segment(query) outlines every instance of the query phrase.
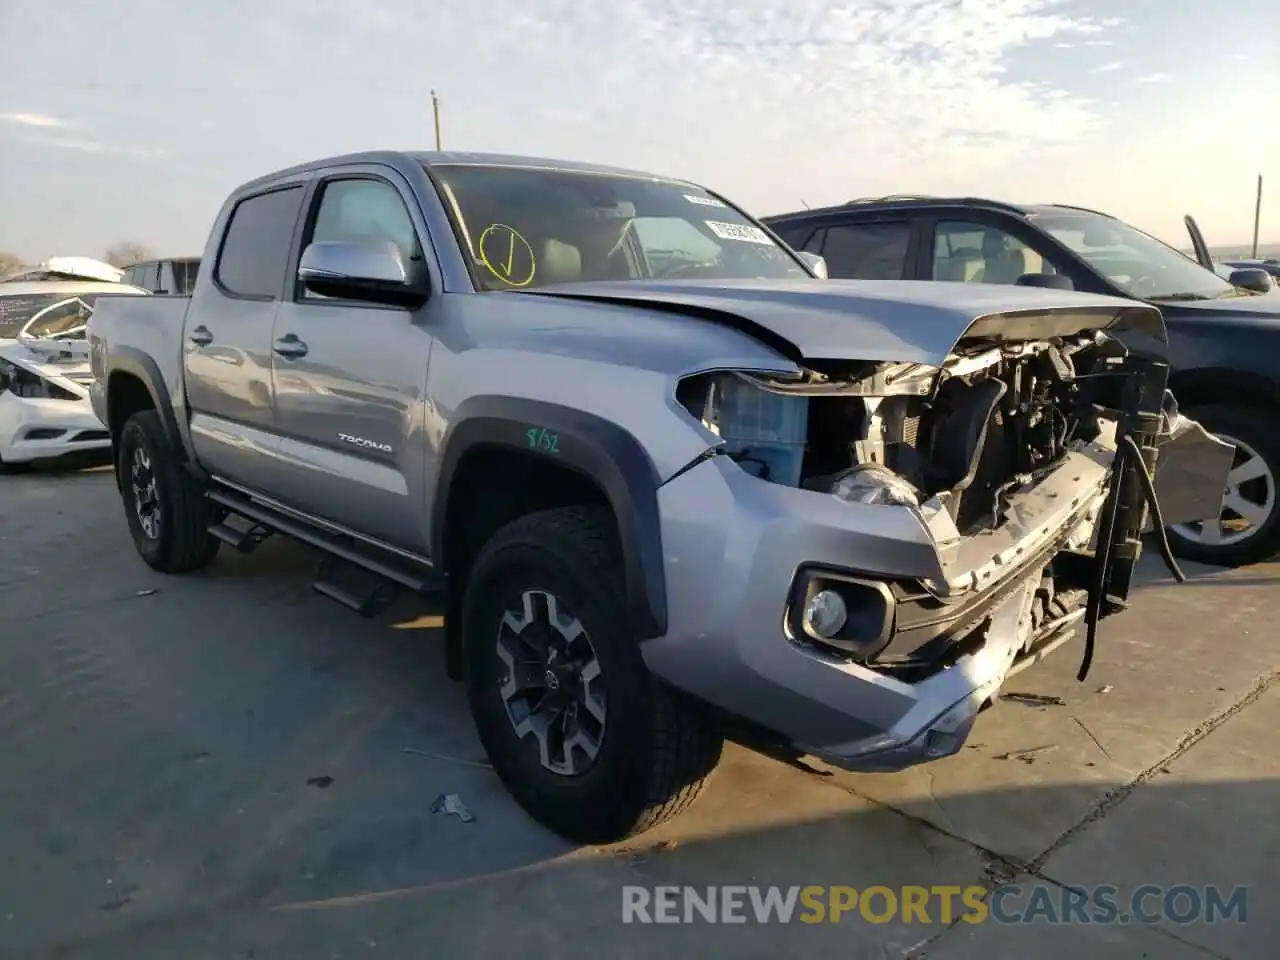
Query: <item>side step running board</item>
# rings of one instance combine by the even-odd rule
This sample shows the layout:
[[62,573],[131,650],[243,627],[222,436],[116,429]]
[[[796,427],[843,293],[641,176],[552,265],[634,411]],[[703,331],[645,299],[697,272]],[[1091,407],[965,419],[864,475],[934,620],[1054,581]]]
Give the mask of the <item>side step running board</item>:
[[[319,549],[325,554],[313,586],[316,591],[366,616],[376,615],[393,596],[392,585],[420,594],[431,594],[443,589],[443,582],[426,568],[414,568],[411,563],[389,555],[374,556],[375,549],[348,538],[333,535],[241,496],[220,490],[211,490],[206,495],[210,501],[253,524],[247,531],[240,530],[225,521],[210,525],[209,533],[241,552],[249,553],[274,531]],[[375,584],[354,589],[335,582],[342,565],[352,566],[376,578]]]
[[208,528],[209,533],[217,539],[227,544],[238,551],[246,554],[250,553],[272,535],[272,530],[259,524],[254,524],[247,530],[240,530],[225,522],[211,524]]

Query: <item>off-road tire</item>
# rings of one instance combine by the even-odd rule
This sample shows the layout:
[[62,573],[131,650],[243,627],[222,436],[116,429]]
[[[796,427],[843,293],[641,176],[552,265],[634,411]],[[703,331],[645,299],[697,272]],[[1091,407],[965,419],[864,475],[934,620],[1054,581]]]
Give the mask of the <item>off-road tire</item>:
[[[519,518],[498,531],[480,551],[467,579],[462,605],[464,681],[469,704],[481,740],[505,788],[534,819],[574,843],[610,844],[637,835],[680,813],[693,802],[720,759],[724,736],[698,706],[648,672],[628,621],[622,559],[611,517],[603,510],[577,507],[548,510]],[[545,770],[515,733],[500,692],[501,661],[495,651],[499,627],[511,596],[530,589],[546,590],[564,601],[586,630],[596,654],[607,705],[606,725],[593,766],[572,778]]]
[[[1276,484],[1280,487],[1280,435],[1276,434],[1274,414],[1254,408],[1228,404],[1198,406],[1185,411],[1186,415],[1199,423],[1209,432],[1237,439],[1256,451],[1265,462]],[[1264,561],[1280,553],[1280,489],[1278,489],[1270,515],[1250,536],[1238,542],[1227,545],[1206,544],[1186,539],[1174,526],[1167,530],[1172,551],[1180,558],[1216,566],[1237,567]]]
[[[220,542],[208,532],[211,515],[211,507],[199,482],[180,467],[158,412],[148,410],[134,414],[126,423],[121,433],[116,464],[129,529],[137,551],[148,565],[161,572],[175,574],[195,571],[208,565],[217,554]],[[140,447],[148,454],[155,479],[159,503],[160,525],[158,536],[153,539],[142,529],[131,485],[131,471],[135,453]]]

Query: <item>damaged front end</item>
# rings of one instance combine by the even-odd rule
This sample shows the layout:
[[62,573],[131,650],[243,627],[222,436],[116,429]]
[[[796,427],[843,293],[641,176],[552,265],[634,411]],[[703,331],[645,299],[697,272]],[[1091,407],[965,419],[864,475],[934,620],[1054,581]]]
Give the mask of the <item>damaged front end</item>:
[[[787,638],[817,657],[864,668],[901,683],[939,688],[918,705],[933,717],[902,717],[902,736],[968,724],[1007,676],[1066,641],[1083,621],[1087,642],[1079,678],[1089,673],[1098,622],[1125,607],[1144,530],[1215,514],[1233,451],[1178,414],[1167,389],[1168,368],[1155,351],[1125,343],[1125,314],[1139,342],[1162,324],[1157,311],[1140,308],[1108,314],[1110,323],[1081,311],[1038,311],[1035,324],[992,315],[976,318],[941,363],[805,359],[796,374],[740,371],[703,372],[680,381],[676,399],[720,441],[711,454],[729,458],[758,479],[863,506],[910,512],[924,529],[936,552],[936,569],[928,576],[903,578],[877,569],[839,570],[821,563],[799,569],[783,620]],[[1157,488],[1176,501],[1177,518],[1162,517]],[[1179,580],[1182,576],[1163,542],[1162,553]]]

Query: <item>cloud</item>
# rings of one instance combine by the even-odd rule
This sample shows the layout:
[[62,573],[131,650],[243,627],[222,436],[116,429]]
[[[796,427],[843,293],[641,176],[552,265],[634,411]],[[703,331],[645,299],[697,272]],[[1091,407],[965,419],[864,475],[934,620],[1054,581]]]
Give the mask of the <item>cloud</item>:
[[[581,148],[580,158],[695,176],[711,174],[728,190],[746,182],[779,184],[783,167],[792,181],[804,178],[796,163],[856,169],[848,188],[862,194],[911,177],[962,179],[1051,145],[1075,143],[1098,124],[1093,103],[1076,93],[1012,75],[1013,52],[1095,38],[1105,30],[1100,21],[1063,15],[1060,0],[898,0],[883,4],[840,0],[741,0],[728,6],[712,0],[620,0],[607,4],[583,4],[577,0],[490,0],[482,5],[448,4],[433,12],[429,34],[403,30],[405,19],[420,16],[406,0],[380,0],[372,16],[350,21],[333,0],[312,0],[324,10],[305,12],[298,0],[271,5],[272,24],[260,27],[253,46],[303,46],[289,36],[295,8],[303,22],[325,22],[331,9],[344,28],[330,31],[334,74],[363,69],[372,48],[383,63],[404,56],[432,64],[431,76],[451,78],[441,92],[446,143],[452,116],[462,116],[473,148],[526,152]],[[241,83],[273,82],[265,67],[259,77],[240,75]],[[537,117],[555,118],[553,129],[540,129]],[[570,115],[584,118],[580,130],[567,126]],[[398,21],[385,13],[393,5],[402,13]]]
[[1247,61],[1250,59],[1249,55],[1241,53],[1235,53],[1230,55],[1230,59],[1234,61]]
[[1171,74],[1160,72],[1156,72],[1135,78],[1137,83],[1152,84],[1163,83],[1172,79]]
[[54,128],[67,126],[64,122],[52,116],[32,113],[19,112],[0,114],[0,121],[13,124],[33,127]]
[[1103,47],[1110,47],[1115,45],[1113,40],[1087,40],[1081,46],[1098,48]]
[[1114,72],[1123,69],[1126,65],[1126,61],[1112,61],[1095,68],[1092,73],[1105,73]]
[[86,139],[41,137],[31,138],[29,142],[51,147],[93,154],[118,156],[141,159],[161,159],[171,155],[169,151],[156,148],[136,147],[108,144]]

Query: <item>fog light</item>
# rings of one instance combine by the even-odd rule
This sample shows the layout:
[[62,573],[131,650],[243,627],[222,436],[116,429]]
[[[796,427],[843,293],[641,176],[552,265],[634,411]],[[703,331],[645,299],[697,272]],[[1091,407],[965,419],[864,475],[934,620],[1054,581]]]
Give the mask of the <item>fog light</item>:
[[816,593],[807,603],[804,610],[803,619],[805,630],[816,638],[828,640],[836,636],[846,623],[848,616],[847,606],[842,596],[834,590],[825,589]]

